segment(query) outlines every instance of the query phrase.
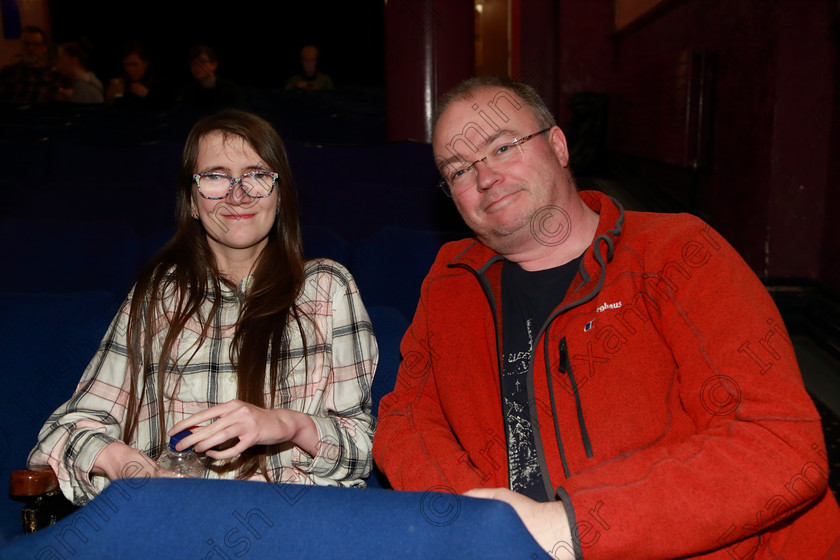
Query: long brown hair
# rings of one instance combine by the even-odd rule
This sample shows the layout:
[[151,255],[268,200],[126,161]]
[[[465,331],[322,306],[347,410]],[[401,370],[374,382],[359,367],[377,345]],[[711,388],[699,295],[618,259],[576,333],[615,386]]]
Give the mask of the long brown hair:
[[[276,389],[290,367],[289,336],[287,327],[297,326],[306,346],[304,331],[301,322],[305,317],[294,303],[304,284],[304,266],[297,196],[283,143],[273,126],[256,115],[238,110],[228,110],[202,119],[194,126],[186,140],[178,184],[176,209],[177,229],[175,235],[142,270],[135,286],[129,316],[127,339],[131,387],[123,439],[128,442],[138,426],[138,412],[144,400],[157,403],[150,414],[158,416],[159,440],[150,452],[157,455],[166,447],[163,385],[167,372],[178,372],[171,355],[188,320],[198,320],[202,327],[199,346],[204,340],[212,318],[220,306],[222,284],[237,291],[238,287],[222,276],[207,240],[207,232],[201,221],[192,217],[193,180],[201,139],[213,132],[221,132],[226,140],[240,138],[253,148],[271,170],[279,174],[274,188],[278,189],[278,211],[267,241],[254,266],[253,279],[240,311],[230,352],[237,371],[237,399],[269,409],[274,406]],[[250,478],[259,468],[267,478],[264,446],[253,446],[223,470],[237,470],[237,478]],[[161,329],[166,329],[159,356],[152,356],[153,338]],[[157,375],[157,395],[147,395],[149,377]],[[206,301],[212,301],[212,307],[205,317],[201,310]],[[269,373],[270,398],[266,399],[266,368]]]

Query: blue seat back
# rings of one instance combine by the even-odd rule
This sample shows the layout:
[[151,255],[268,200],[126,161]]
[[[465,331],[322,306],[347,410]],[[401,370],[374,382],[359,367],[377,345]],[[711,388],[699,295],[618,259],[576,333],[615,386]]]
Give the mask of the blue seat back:
[[363,298],[367,305],[383,305],[395,307],[408,318],[413,318],[419,298],[421,285],[435,259],[440,248],[445,242],[464,237],[464,234],[457,232],[446,232],[395,227],[386,227],[355,245],[352,260],[352,270],[360,289]]
[[0,279],[0,292],[67,292],[97,290],[109,291],[120,296],[126,294],[133,284],[139,256],[140,244],[137,233],[129,224],[119,221],[82,222],[57,220],[39,220],[7,217],[0,219],[0,260],[4,267],[4,273]]
[[[70,293],[0,293],[0,380],[4,389],[0,398],[4,421],[0,425],[0,480],[7,481],[12,470],[25,467],[28,453],[36,443],[39,430],[51,413],[71,396],[85,368],[95,353],[120,303],[109,291]],[[5,496],[0,502],[0,542],[21,533],[20,504]]]

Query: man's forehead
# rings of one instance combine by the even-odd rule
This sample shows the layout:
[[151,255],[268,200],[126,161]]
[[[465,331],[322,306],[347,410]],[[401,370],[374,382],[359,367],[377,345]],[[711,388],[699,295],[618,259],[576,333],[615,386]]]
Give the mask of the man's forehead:
[[476,122],[485,128],[489,127],[495,129],[509,121],[530,123],[538,121],[534,111],[524,100],[511,90],[505,88],[481,87],[450,102],[441,114],[435,126],[435,133],[442,132],[442,129],[454,127],[462,128],[472,122]]
[[505,88],[487,86],[479,88],[450,102],[437,121],[433,135],[433,147],[436,160],[447,160],[459,157],[468,157],[484,144],[504,134],[527,134],[538,122],[531,107],[512,91]]

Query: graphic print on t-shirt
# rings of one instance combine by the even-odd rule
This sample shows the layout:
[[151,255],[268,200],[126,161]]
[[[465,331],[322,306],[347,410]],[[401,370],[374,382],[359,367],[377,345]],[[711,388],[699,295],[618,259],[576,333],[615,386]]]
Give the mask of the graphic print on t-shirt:
[[[537,452],[533,442],[533,430],[528,406],[527,373],[533,349],[533,330],[532,319],[526,319],[524,332],[527,337],[515,337],[518,343],[526,342],[527,345],[518,350],[506,352],[504,363],[504,384],[507,389],[504,393],[504,403],[508,435],[510,484],[512,490],[531,496],[533,491],[544,494]],[[506,336],[505,350],[509,350],[508,340]]]
[[532,370],[537,367],[534,362],[541,359],[532,355],[536,350],[544,325],[554,309],[560,304],[579,267],[580,257],[556,268],[537,271],[526,271],[513,262],[505,262],[502,271],[502,398],[505,425],[507,430],[508,460],[510,488],[537,501],[547,501],[553,498],[550,486],[544,478],[535,435],[535,423],[539,418],[532,418],[529,402],[534,389],[528,386]]

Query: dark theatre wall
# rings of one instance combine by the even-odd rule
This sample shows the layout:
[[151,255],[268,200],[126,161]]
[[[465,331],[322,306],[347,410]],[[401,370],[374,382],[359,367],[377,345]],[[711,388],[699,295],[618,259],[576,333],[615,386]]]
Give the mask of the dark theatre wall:
[[[559,3],[557,92],[560,121],[569,118],[568,103],[572,94],[589,89],[610,94],[610,172],[634,188],[647,189],[675,201],[706,218],[732,242],[759,275],[767,279],[790,278],[820,279],[840,290],[840,239],[831,220],[840,210],[840,155],[837,123],[840,112],[838,49],[840,42],[840,3],[835,0],[670,0],[661,9],[619,33],[612,33],[610,0],[564,0]],[[708,159],[696,171],[686,162],[674,163],[685,150],[685,113],[689,71],[679,67],[697,55],[707,62],[712,85],[704,101],[711,117],[702,138]]]

